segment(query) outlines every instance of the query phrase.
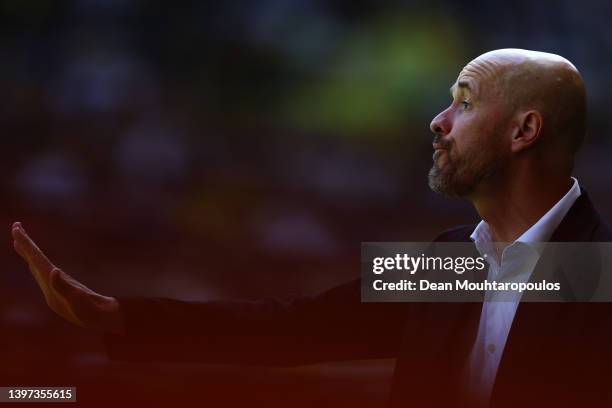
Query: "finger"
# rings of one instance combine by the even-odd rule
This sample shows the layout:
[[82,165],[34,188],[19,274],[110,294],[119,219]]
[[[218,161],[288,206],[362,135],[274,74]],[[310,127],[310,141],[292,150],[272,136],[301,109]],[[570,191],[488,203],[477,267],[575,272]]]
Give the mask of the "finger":
[[58,268],[54,268],[51,272],[51,287],[63,295],[67,295],[90,294],[94,292],[84,285],[70,276],[70,275]]
[[50,273],[55,267],[38,247],[31,239],[23,229],[23,228],[19,226],[13,229],[13,232],[16,244],[15,244],[17,252],[24,258],[29,265],[32,272],[38,274],[48,283]]
[[25,252],[22,251],[21,247],[18,243],[17,240],[13,240],[13,246],[15,250],[21,257],[25,259]]
[[78,289],[73,286],[68,278],[70,277],[58,268],[54,268],[51,272],[51,284],[53,296],[48,298],[49,306],[61,316],[71,322],[79,325],[83,325],[82,321],[76,316],[74,305],[76,300],[78,300]]
[[55,268],[51,271],[50,278],[52,288],[62,295],[70,295],[74,290],[74,288],[67,279],[68,275],[59,269]]
[[[37,270],[33,264],[28,263],[28,267],[33,277],[37,283],[46,295],[49,289],[49,274],[44,272],[42,273],[38,270]],[[23,246],[18,241],[14,241],[14,248],[22,257],[27,263],[27,256],[24,251]]]
[[14,236],[15,238],[21,246],[25,254],[29,261],[35,262],[37,266],[42,267],[48,268],[49,267],[53,268],[54,266],[30,237],[22,226],[19,226],[14,229]]
[[15,238],[15,234],[17,233],[19,229],[23,229],[23,228],[20,222],[16,222],[12,225],[11,229],[13,237],[14,238]]

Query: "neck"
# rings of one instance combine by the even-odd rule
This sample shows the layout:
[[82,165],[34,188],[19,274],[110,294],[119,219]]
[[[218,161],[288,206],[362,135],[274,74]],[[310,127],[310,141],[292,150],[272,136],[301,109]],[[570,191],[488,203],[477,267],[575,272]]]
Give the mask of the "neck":
[[544,177],[533,175],[538,173],[528,172],[524,174],[514,172],[507,180],[497,181],[492,185],[486,187],[470,198],[479,215],[489,226],[492,240],[496,242],[513,242],[534,224],[568,192],[572,185],[569,174],[561,176],[548,174]]

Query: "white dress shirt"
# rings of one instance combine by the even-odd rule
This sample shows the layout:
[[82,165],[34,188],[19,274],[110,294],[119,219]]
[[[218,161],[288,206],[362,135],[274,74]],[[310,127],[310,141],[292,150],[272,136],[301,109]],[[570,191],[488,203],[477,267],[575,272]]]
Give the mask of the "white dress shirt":
[[[569,210],[581,193],[577,180],[572,177],[573,184],[569,191],[545,214],[516,240],[504,248],[500,261],[492,241],[488,224],[484,220],[479,223],[470,237],[475,243],[477,249],[489,264],[487,281],[527,283],[540,257],[544,242],[548,241]],[[521,295],[516,291],[510,299],[507,293],[486,292],[476,340],[470,355],[468,377],[470,394],[479,405],[487,405],[491,395],[497,372]],[[503,300],[498,299],[503,295]]]

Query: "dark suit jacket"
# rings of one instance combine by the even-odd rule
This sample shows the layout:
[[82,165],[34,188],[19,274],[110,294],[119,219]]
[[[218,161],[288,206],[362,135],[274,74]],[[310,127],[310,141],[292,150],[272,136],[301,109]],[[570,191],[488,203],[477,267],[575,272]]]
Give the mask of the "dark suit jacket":
[[[189,302],[160,298],[119,299],[125,317],[127,332],[126,336],[106,336],[106,344],[110,358],[135,361],[189,361],[271,365],[282,366],[351,359],[397,358],[389,405],[395,407],[418,406],[465,406],[463,391],[464,367],[476,336],[482,303],[360,303],[360,281],[356,280],[317,295],[283,303],[272,299],[253,302]],[[574,406],[612,404],[612,307],[604,303],[521,303],[518,308],[498,372],[492,399],[492,406],[539,405]],[[551,241],[597,242],[612,241],[612,232],[601,220],[584,190],[553,235]],[[451,228],[435,240],[468,242],[475,225]]]

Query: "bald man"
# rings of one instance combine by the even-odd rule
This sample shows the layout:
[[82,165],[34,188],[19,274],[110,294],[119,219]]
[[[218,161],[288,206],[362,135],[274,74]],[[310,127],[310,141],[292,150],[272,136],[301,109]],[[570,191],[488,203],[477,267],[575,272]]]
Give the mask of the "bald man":
[[[424,406],[606,405],[612,402],[610,365],[612,361],[612,309],[606,304],[492,302],[455,304],[435,303],[360,303],[360,281],[354,281],[315,296],[284,303],[271,301],[249,302],[185,302],[176,300],[139,298],[121,299],[97,294],[54,266],[30,239],[20,223],[13,224],[14,248],[27,262],[50,307],[67,321],[105,333],[109,355],[114,359],[156,361],[191,361],[275,365],[295,365],[342,359],[397,358],[390,400],[391,407]],[[448,196],[468,198],[483,219],[476,225],[461,226],[445,231],[435,241],[474,242],[476,250],[490,259],[489,278],[529,282],[542,255],[534,243],[546,241],[611,242],[612,234],[572,174],[574,157],[584,138],[586,123],[586,100],[583,80],[574,65],[558,55],[509,48],[483,54],[465,66],[451,88],[452,104],[432,120],[434,156],[428,182],[433,190]]]

